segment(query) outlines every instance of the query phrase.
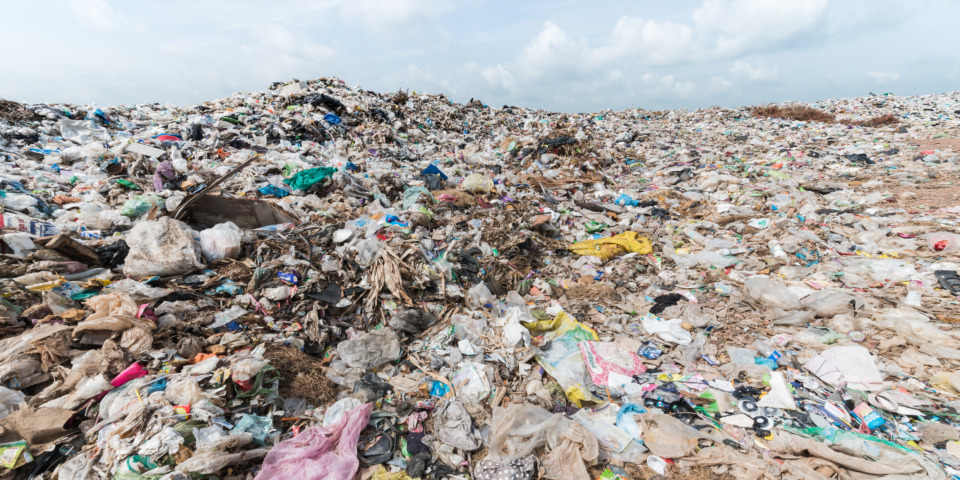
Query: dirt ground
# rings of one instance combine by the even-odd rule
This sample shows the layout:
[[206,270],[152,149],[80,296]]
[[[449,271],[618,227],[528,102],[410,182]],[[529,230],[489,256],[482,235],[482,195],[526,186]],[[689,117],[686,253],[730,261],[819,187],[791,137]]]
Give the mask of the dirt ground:
[[936,138],[938,139],[921,140],[916,142],[916,143],[921,151],[930,150],[951,150],[960,153],[960,138]]
[[[895,204],[910,211],[926,211],[954,206],[960,206],[960,181],[952,180],[935,180],[927,184],[915,187],[911,186],[885,186],[880,191],[891,192],[894,196],[886,200],[888,203]],[[941,185],[947,182],[952,183],[947,185]]]

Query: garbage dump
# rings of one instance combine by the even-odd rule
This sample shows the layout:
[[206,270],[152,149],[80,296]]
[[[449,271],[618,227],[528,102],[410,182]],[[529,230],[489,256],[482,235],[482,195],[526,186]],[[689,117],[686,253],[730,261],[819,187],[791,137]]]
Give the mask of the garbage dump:
[[[381,94],[320,77],[186,107],[156,104],[108,107],[0,102],[0,478],[83,479],[601,479],[702,478],[789,479],[960,478],[960,93],[919,96],[874,95],[799,105],[659,111],[636,109],[577,114],[449,101],[445,96],[405,91]],[[822,123],[793,115],[803,109],[821,112]]]

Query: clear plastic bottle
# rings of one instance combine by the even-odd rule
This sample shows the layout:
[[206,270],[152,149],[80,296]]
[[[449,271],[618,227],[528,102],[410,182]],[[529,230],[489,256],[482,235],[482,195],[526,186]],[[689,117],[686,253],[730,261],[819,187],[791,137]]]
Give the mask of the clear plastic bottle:
[[782,356],[780,352],[773,347],[768,341],[764,340],[758,340],[753,343],[753,348],[757,350],[762,356],[771,360],[775,362],[778,362]]

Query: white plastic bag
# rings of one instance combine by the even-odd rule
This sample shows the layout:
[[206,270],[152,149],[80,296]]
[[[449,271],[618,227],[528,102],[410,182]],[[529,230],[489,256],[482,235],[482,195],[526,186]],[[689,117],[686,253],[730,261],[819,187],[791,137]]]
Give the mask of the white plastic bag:
[[645,331],[651,335],[656,335],[662,340],[680,345],[689,345],[692,341],[692,335],[681,327],[682,320],[678,319],[674,319],[666,321],[660,320],[652,314],[649,314],[642,319],[642,323]]
[[34,208],[38,205],[38,200],[32,196],[23,194],[4,192],[4,194],[0,196],[0,203],[8,209],[20,211],[21,210],[27,210]]
[[482,194],[483,193],[488,193],[494,189],[494,181],[480,174],[471,174],[465,178],[462,184],[463,189],[469,192]]
[[793,310],[801,308],[796,294],[791,291],[784,285],[768,277],[760,276],[755,276],[748,279],[744,282],[748,297],[766,307],[783,310]]
[[163,277],[184,275],[203,267],[199,245],[194,238],[194,232],[186,224],[168,217],[163,217],[157,220],[140,222],[135,225],[127,236],[126,241],[130,249],[125,261],[123,273],[135,279],[153,276]]
[[204,393],[198,384],[197,380],[190,376],[180,376],[169,381],[168,385],[165,391],[165,399],[174,405],[184,405],[197,403],[204,398]]
[[110,141],[110,135],[106,130],[101,128],[92,120],[77,120],[61,119],[59,123],[61,131],[61,136],[65,139],[74,141],[80,144],[87,144],[96,141]]
[[208,263],[226,258],[235,258],[240,254],[243,231],[232,222],[225,222],[203,231],[199,234],[201,250]]
[[481,309],[485,304],[495,302],[495,298],[485,284],[481,282],[468,290],[466,302],[468,307],[472,309]]
[[2,386],[0,386],[0,418],[3,418],[14,412],[25,399],[25,395],[21,391],[12,390]]
[[859,346],[837,346],[829,349],[817,355],[804,365],[803,367],[827,383],[836,386],[845,381],[849,387],[857,390],[878,391],[884,389],[883,377],[877,368],[875,359],[866,348]]
[[770,382],[771,390],[759,400],[758,406],[763,407],[777,408],[791,410],[796,410],[797,406],[795,400],[788,387],[782,372],[775,371],[770,374]]
[[924,235],[923,237],[927,240],[929,249],[936,252],[945,253],[953,251],[960,247],[960,235],[943,232],[937,232]]

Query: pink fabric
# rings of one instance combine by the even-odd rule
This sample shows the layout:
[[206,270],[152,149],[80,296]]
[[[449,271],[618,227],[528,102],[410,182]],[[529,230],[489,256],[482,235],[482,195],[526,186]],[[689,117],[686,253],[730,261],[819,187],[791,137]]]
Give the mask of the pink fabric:
[[368,422],[372,409],[372,404],[366,403],[345,414],[337,424],[324,428],[317,426],[305,430],[296,437],[286,440],[272,448],[263,461],[262,468],[254,480],[336,480],[353,479],[358,469],[357,444],[360,433]]

